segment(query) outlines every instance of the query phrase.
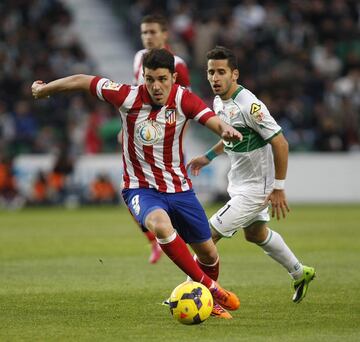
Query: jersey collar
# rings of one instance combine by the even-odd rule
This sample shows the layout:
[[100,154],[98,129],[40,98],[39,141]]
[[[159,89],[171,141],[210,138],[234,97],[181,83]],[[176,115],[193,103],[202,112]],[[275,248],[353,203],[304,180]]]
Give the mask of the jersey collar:
[[235,91],[231,96],[232,99],[234,100],[241,90],[243,90],[243,87],[240,85],[238,85],[237,89]]

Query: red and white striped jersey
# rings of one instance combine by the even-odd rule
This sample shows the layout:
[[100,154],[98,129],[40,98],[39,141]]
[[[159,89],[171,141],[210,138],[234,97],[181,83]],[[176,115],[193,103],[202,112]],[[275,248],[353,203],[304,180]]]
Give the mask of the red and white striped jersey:
[[90,90],[93,95],[114,105],[120,113],[123,125],[122,134],[123,142],[122,146],[123,158],[123,188],[154,188],[161,192],[173,193],[185,191],[192,188],[192,184],[185,168],[182,145],[183,130],[187,120],[192,119],[202,124],[215,115],[199,97],[188,90],[176,84],[172,87],[167,103],[163,106],[156,105],[152,103],[149,93],[144,85],[136,86],[116,83],[106,78],[95,77],[91,83]]
[[[190,82],[189,71],[186,64],[184,60],[178,56],[174,55],[175,61],[175,72],[177,72],[176,84],[178,84],[184,87],[189,88],[190,86]],[[143,84],[144,82],[142,66],[143,55],[149,50],[145,49],[142,49],[135,54],[133,66],[134,78],[134,84],[137,85]]]

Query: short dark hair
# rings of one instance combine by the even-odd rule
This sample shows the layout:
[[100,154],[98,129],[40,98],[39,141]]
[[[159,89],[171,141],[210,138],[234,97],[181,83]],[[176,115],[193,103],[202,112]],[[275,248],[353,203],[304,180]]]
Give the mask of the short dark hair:
[[231,50],[226,48],[227,47],[220,46],[216,46],[215,48],[209,51],[208,52],[206,56],[208,60],[212,59],[217,60],[221,60],[226,59],[231,70],[238,69],[237,57],[236,56]]
[[173,54],[171,54],[168,50],[161,48],[163,49],[152,49],[144,54],[143,59],[143,70],[145,70],[145,67],[154,70],[160,68],[164,68],[169,69],[170,72],[173,73],[175,72],[175,60]]
[[156,14],[149,14],[151,15],[147,15],[142,18],[141,24],[146,23],[158,23],[162,31],[167,31],[168,29],[167,21],[166,20],[162,15]]

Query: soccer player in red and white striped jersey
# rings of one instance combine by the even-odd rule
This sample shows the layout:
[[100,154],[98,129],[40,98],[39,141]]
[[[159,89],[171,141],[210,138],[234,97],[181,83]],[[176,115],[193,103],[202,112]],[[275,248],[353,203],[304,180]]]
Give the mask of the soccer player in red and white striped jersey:
[[[145,53],[154,48],[165,48],[171,52],[168,43],[168,28],[166,19],[162,16],[157,14],[149,15],[143,17],[140,27],[141,34],[141,38],[144,49],[138,51],[135,55],[133,64],[134,80],[134,85],[139,85],[144,83],[142,60]],[[190,89],[190,79],[188,67],[185,62],[181,57],[174,55],[175,63],[175,71],[177,75],[175,83]],[[151,253],[149,259],[150,264],[155,264],[160,258],[162,254],[162,250],[159,245],[153,233],[142,226],[140,228],[151,245]],[[119,134],[119,140],[121,143],[121,131]]]
[[[202,283],[210,289],[215,301],[226,309],[235,310],[239,307],[240,302],[236,295],[224,289],[212,279],[217,277],[219,266],[219,258],[215,245],[212,240],[209,226],[206,215],[195,195],[183,161],[182,142],[183,130],[187,120],[194,120],[205,126],[227,141],[239,140],[243,138],[238,131],[219,119],[196,95],[174,83],[176,78],[173,55],[165,49],[153,49],[144,55],[143,66],[145,85],[135,86],[117,83],[105,78],[83,75],[76,75],[56,80],[47,84],[42,81],[35,81],[32,86],[33,98],[42,98],[59,92],[80,90],[87,91],[101,99],[110,103],[118,109],[123,123],[123,196],[126,204],[137,222],[153,232],[163,251],[176,265],[195,281]],[[190,245],[198,257],[196,262],[193,258],[185,243]]]

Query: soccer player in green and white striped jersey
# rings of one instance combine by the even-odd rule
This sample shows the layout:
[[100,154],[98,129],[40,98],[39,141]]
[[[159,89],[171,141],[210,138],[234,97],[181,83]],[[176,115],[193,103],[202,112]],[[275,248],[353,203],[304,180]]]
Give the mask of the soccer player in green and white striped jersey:
[[230,157],[231,168],[228,174],[228,192],[231,199],[209,219],[214,241],[218,241],[223,237],[229,238],[238,230],[243,229],[246,240],[255,243],[263,249],[266,254],[285,267],[293,280],[294,294],[292,300],[297,304],[305,297],[310,281],[315,277],[315,269],[302,264],[290,249],[278,233],[270,229],[268,223],[270,219],[267,206],[271,204],[271,217],[284,218],[289,210],[285,193],[285,180],[287,171],[288,155],[288,144],[280,127],[271,115],[263,102],[247,89],[237,83],[239,72],[236,57],[232,51],[219,46],[207,53],[207,77],[215,95],[214,104],[214,111],[226,122],[242,133],[244,139],[235,143],[220,141],[209,150],[205,155],[193,158],[187,165],[193,175],[198,175],[201,168],[207,165],[217,156],[224,152]]

